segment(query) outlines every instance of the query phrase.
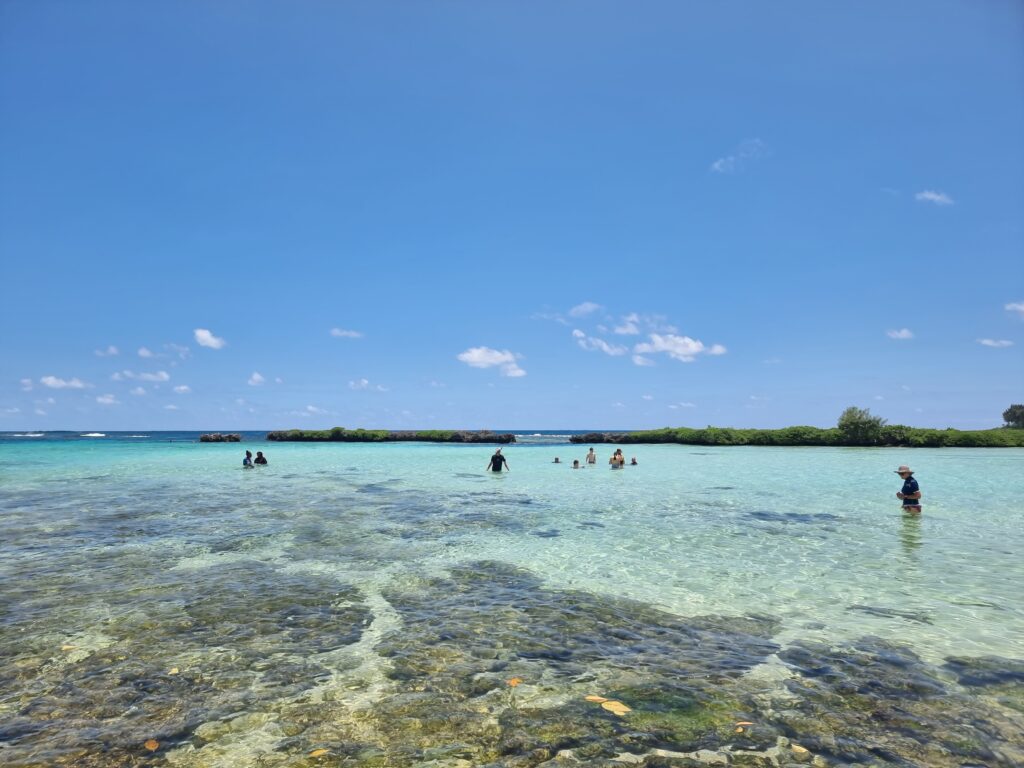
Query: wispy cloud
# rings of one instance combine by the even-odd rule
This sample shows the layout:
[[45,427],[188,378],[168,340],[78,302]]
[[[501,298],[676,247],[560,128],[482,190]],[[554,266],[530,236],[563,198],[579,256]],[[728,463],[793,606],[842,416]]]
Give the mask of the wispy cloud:
[[635,353],[632,357],[632,360],[635,365],[643,367],[651,367],[657,364],[651,359]]
[[4,409],[4,413],[11,414],[15,414],[20,413],[20,408],[16,407],[10,407]]
[[83,389],[90,385],[77,378],[67,380],[50,375],[40,378],[40,383],[48,388],[57,389],[71,388],[72,389]]
[[1007,311],[1015,313],[1024,320],[1024,302],[1013,302],[1005,304],[1003,308]]
[[176,355],[181,359],[187,359],[190,355],[190,349],[186,346],[180,345],[173,343],[164,344],[164,348],[170,352]]
[[22,391],[33,391],[33,382],[31,378],[22,378],[20,381]]
[[113,394],[104,394],[96,397],[96,402],[102,405],[115,405],[120,403]]
[[679,403],[669,404],[668,408],[672,409],[687,408],[695,408],[696,404],[689,402],[677,402]]
[[138,396],[143,396],[147,394],[146,389],[140,386],[138,386],[129,391],[131,395]]
[[215,336],[209,329],[197,328],[194,332],[195,341],[201,346],[217,350],[223,348],[227,343],[225,339]]
[[976,340],[981,345],[993,348],[1005,348],[1013,346],[1014,342],[1009,340],[999,340],[984,338]]
[[750,161],[766,156],[768,152],[767,145],[761,140],[756,138],[743,141],[729,154],[714,161],[710,167],[711,171],[723,174],[732,174],[741,172]]
[[602,309],[601,305],[594,302],[586,301],[571,308],[569,311],[569,316],[576,318],[584,317]]
[[714,344],[709,347],[702,342],[687,336],[682,336],[674,334],[649,334],[650,341],[635,345],[633,352],[639,355],[665,353],[671,358],[683,362],[693,362],[697,355],[704,354],[716,356],[725,354],[728,350],[720,344]]
[[151,358],[155,356],[152,351],[145,347],[140,347],[137,352],[138,356],[142,358]]
[[98,349],[94,351],[94,354],[99,357],[104,357],[115,356],[119,354],[119,351],[117,347],[113,345],[109,345],[106,349]]
[[652,395],[647,394],[641,395],[642,400],[650,401],[654,399]]
[[571,333],[581,348],[591,351],[600,351],[612,356],[619,356],[628,353],[628,348],[620,345],[612,345],[600,338],[587,336],[583,331],[576,329]]
[[640,319],[637,313],[632,313],[622,318],[621,324],[613,328],[613,333],[621,335],[636,335],[640,333],[639,324]]
[[890,338],[898,340],[906,340],[913,339],[914,335],[912,331],[906,328],[902,328],[897,330],[890,330],[886,331],[886,335]]
[[131,380],[135,380],[159,383],[169,381],[171,377],[166,371],[148,372],[143,372],[137,373],[130,370],[124,370],[112,374],[111,379],[115,381]]
[[933,190],[925,190],[915,194],[915,200],[922,202],[928,202],[940,206],[949,206],[954,204],[954,200],[945,193]]
[[354,380],[350,380],[348,384],[349,388],[353,390],[365,390],[369,388],[370,384],[369,380],[365,378]]
[[364,334],[358,331],[343,329],[335,327],[330,330],[330,334],[332,337],[357,339],[362,338]]
[[468,349],[457,355],[457,359],[471,367],[484,369],[498,367],[502,376],[515,378],[525,376],[526,372],[515,362],[522,356],[507,350],[497,350],[484,346]]
[[328,411],[324,409],[311,405],[307,405],[305,409],[305,413],[309,415],[324,415],[328,413]]
[[259,386],[265,383],[265,378],[258,372],[254,371],[248,379],[246,383],[250,386]]
[[37,408],[33,410],[35,414],[41,416],[46,416],[47,412],[41,408]]
[[177,405],[172,404],[168,404],[163,406],[165,410],[169,410],[173,411],[179,409]]
[[178,385],[173,388],[173,391],[178,394],[188,394],[192,392],[190,386],[186,385]]

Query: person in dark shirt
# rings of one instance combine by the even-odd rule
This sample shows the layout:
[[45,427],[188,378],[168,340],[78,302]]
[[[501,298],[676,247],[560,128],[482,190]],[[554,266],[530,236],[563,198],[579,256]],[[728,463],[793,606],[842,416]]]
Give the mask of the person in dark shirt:
[[256,465],[267,465],[268,463],[267,459],[263,455],[262,451],[257,451],[256,456],[254,463]]
[[902,506],[903,510],[912,514],[919,514],[922,508],[920,501],[922,495],[920,491],[918,482],[914,479],[912,470],[907,465],[901,465],[895,472],[905,481],[902,490],[896,493],[897,498],[902,500]]
[[503,467],[510,472],[510,468],[506,458],[502,455],[501,448],[498,448],[492,456],[488,467],[491,472],[502,472]]
[[250,450],[246,450],[244,458],[242,464],[243,468],[253,468],[252,454]]

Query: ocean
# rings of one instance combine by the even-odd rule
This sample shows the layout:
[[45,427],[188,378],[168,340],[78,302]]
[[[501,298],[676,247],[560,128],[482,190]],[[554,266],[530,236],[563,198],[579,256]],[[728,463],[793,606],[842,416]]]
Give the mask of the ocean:
[[[1007,766],[1024,761],[1024,450],[622,446],[639,464],[612,472],[605,463],[614,447],[597,444],[598,465],[573,471],[590,446],[567,444],[569,432],[519,430],[521,442],[503,448],[511,470],[498,476],[484,471],[493,448],[485,445],[268,443],[247,432],[242,444],[199,444],[198,433],[0,433],[0,764],[7,766],[495,766],[740,764],[744,765]],[[896,500],[898,464],[911,464],[923,492],[923,515],[905,516]],[[244,449],[265,451],[269,466],[242,470]]]

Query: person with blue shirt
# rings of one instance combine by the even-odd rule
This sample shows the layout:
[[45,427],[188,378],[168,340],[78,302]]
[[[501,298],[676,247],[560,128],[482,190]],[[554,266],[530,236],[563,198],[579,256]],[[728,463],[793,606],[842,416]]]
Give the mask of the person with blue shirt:
[[895,471],[904,481],[903,488],[896,494],[897,498],[902,500],[902,507],[904,511],[913,514],[920,514],[922,508],[920,501],[922,495],[920,491],[918,482],[914,479],[912,470],[906,465],[902,465]]
[[250,450],[246,450],[244,459],[242,463],[243,468],[253,468],[252,454]]

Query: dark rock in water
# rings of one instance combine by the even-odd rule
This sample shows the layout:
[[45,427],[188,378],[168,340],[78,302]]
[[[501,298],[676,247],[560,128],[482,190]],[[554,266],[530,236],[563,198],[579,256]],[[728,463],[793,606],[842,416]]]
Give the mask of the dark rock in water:
[[894,609],[857,604],[846,607],[848,611],[858,611],[869,614],[889,618],[899,618],[925,624],[933,624],[931,617],[922,612],[905,611]]
[[200,435],[200,442],[241,442],[241,435],[236,433],[209,433]]
[[543,538],[553,538],[561,536],[559,529],[550,529],[548,530],[543,530],[531,531],[530,534],[531,535]]
[[796,741],[836,765],[935,766],[954,768],[966,765],[1007,766],[1019,763],[1024,728],[1020,719],[1015,720],[999,709],[956,691],[941,679],[939,670],[925,663],[911,649],[868,636],[849,647],[835,647],[827,644],[799,642],[778,653],[778,657],[800,674],[786,684],[795,697],[772,720]]
[[982,657],[947,657],[944,667],[956,674],[960,684],[968,686],[980,687],[1004,685],[1008,683],[1024,683],[1024,661],[993,656]]

